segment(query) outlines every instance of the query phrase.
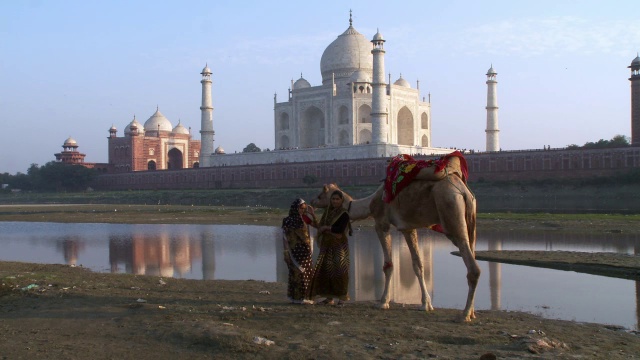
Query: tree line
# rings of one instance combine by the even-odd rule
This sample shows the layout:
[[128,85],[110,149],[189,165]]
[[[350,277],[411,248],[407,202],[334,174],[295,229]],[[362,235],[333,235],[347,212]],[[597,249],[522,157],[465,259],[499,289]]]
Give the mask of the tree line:
[[[0,174],[0,182],[5,190],[18,189],[26,191],[49,192],[84,191],[98,174],[97,170],[87,168],[81,165],[71,165],[53,161],[41,166],[32,163],[26,174],[19,172],[13,175],[6,172]],[[630,146],[629,138],[623,135],[616,135],[610,140],[601,139],[596,142],[588,142],[581,146],[573,144],[566,147],[568,149],[594,149],[624,147]],[[623,178],[617,177],[617,182],[636,183],[639,170],[635,169]],[[258,152],[262,150],[253,143],[249,143],[242,152]],[[306,184],[313,184],[318,180],[312,176],[308,176],[302,181]],[[599,183],[611,181],[603,178],[587,180]]]
[[608,148],[627,147],[631,145],[627,136],[621,135],[615,135],[611,140],[607,140],[601,139],[596,142],[588,142],[581,146],[574,144],[568,145],[566,149],[597,149]]
[[79,191],[86,190],[90,183],[98,173],[95,169],[90,169],[80,165],[70,165],[52,161],[40,166],[37,164],[32,164],[28,169],[26,174],[19,172],[14,175],[7,173],[0,174],[0,183],[8,185],[7,191],[14,189],[19,189],[25,191],[52,192]]

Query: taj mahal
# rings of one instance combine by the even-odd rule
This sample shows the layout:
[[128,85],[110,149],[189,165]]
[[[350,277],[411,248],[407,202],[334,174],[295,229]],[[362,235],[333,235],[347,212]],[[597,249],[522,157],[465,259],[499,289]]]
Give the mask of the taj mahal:
[[[218,166],[357,159],[395,156],[400,153],[447,154],[451,149],[431,147],[431,103],[420,95],[419,81],[413,88],[409,82],[401,76],[391,84],[390,74],[387,82],[385,78],[385,39],[379,31],[369,40],[355,29],[350,15],[348,28],[326,47],[320,61],[322,84],[313,86],[303,77],[291,82],[287,98],[280,102],[274,94],[274,150],[254,153],[225,154],[221,146],[214,148],[213,110],[211,96],[211,70],[206,66],[202,72],[201,140],[200,167],[211,167]],[[497,114],[495,120],[496,128],[492,136],[497,136]]]

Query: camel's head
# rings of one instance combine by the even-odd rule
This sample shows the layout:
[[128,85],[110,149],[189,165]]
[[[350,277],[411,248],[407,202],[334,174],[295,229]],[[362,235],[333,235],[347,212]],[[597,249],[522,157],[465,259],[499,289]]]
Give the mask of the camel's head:
[[329,206],[331,193],[336,190],[340,190],[336,184],[332,183],[333,184],[324,184],[323,188],[319,195],[311,201],[311,205],[316,208],[326,208]]

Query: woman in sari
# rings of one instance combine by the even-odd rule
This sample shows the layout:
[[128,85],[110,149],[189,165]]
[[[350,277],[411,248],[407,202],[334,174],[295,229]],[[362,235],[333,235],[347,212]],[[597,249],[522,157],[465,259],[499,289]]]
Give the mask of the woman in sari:
[[309,286],[313,275],[311,243],[307,224],[312,224],[314,227],[316,222],[313,207],[307,205],[304,200],[299,198],[294,201],[291,205],[288,216],[284,218],[282,223],[283,235],[284,259],[287,264],[289,271],[287,296],[292,303],[299,304],[313,304],[309,296]]
[[347,234],[350,230],[350,219],[347,210],[343,208],[344,197],[341,191],[337,190],[331,194],[329,206],[323,215],[318,225],[318,238],[320,250],[311,286],[311,298],[317,296],[327,298],[321,303],[333,305],[335,297],[339,300],[337,305],[342,306],[349,298],[348,290],[350,261]]

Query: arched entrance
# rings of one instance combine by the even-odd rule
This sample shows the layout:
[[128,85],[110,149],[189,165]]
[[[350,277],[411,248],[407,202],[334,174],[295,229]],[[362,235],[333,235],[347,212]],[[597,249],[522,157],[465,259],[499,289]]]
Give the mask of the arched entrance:
[[372,139],[372,135],[371,131],[367,129],[364,129],[359,132],[359,137],[358,142],[361,144],[368,144],[370,143]]
[[414,142],[414,137],[413,116],[410,110],[405,106],[398,113],[397,119],[398,139],[398,145],[407,145],[411,146],[416,145]]
[[283,135],[280,138],[280,145],[281,149],[288,149],[290,146],[289,136]]
[[168,160],[167,169],[182,169],[183,167],[183,161],[182,152],[176,148],[172,148],[168,153]]
[[422,136],[421,145],[423,147],[429,147],[428,137],[425,135]]
[[361,124],[370,124],[371,122],[371,107],[365,104],[361,106],[360,105],[358,112],[358,120],[357,122]]
[[148,170],[156,170],[156,162],[152,160],[148,162]]
[[345,106],[341,106],[339,110],[339,124],[349,124],[349,112],[347,107]]
[[310,106],[302,115],[300,134],[300,147],[305,148],[309,148],[318,147],[325,144],[325,120],[323,112],[318,108],[314,106]]
[[342,146],[350,145],[350,138],[349,134],[346,130],[342,130],[340,133],[339,138],[339,145]]

